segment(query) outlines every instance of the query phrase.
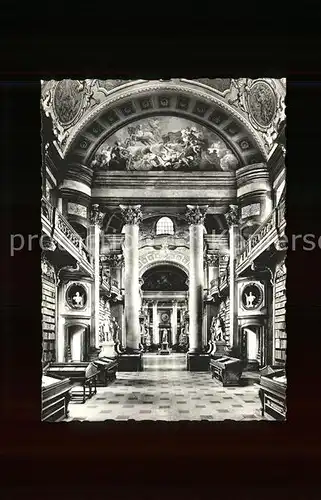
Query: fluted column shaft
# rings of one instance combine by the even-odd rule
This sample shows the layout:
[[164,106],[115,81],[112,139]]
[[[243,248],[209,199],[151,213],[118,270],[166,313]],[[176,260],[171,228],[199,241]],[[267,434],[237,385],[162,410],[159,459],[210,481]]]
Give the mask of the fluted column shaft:
[[124,229],[125,235],[124,247],[123,248],[124,252],[125,270],[124,275],[125,303],[125,319],[126,345],[128,350],[138,350],[140,342],[140,332],[139,313],[141,300],[140,299],[139,272],[139,226],[142,216],[139,205],[134,206],[120,206],[125,223]]
[[203,224],[207,207],[192,206],[188,206],[186,217],[189,223],[190,243],[189,294],[189,351],[194,354],[202,351],[202,334],[203,312],[204,278],[204,254],[203,239],[204,229]]

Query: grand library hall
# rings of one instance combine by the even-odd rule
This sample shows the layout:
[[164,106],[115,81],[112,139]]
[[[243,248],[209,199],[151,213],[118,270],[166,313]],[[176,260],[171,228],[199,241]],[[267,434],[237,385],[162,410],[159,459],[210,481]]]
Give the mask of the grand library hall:
[[41,420],[46,422],[163,421],[286,421],[286,322],[285,167],[286,79],[263,78],[203,78],[192,80],[181,78],[164,80],[68,79],[41,81],[42,191],[41,209],[42,341]]

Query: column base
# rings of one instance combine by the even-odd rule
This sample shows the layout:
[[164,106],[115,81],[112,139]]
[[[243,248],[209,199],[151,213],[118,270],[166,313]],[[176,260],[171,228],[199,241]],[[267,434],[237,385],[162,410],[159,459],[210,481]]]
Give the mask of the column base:
[[130,353],[126,352],[119,355],[118,360],[119,363],[118,367],[118,371],[121,372],[132,372],[143,371],[142,354],[141,352],[134,353]]
[[189,352],[188,354],[187,352],[187,371],[209,371],[210,367],[210,358],[209,354]]

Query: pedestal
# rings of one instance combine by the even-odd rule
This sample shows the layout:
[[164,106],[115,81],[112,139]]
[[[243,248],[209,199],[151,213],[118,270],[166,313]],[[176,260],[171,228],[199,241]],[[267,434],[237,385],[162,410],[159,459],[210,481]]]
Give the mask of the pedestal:
[[188,353],[187,356],[187,371],[199,371],[203,372],[205,371],[209,371],[210,367],[210,358],[209,354],[204,354]]
[[115,343],[112,341],[107,341],[101,345],[101,350],[99,354],[99,357],[115,358],[118,356],[115,350]]
[[214,341],[214,348],[213,357],[217,359],[227,355],[227,343],[224,341]]
[[170,353],[170,351],[168,347],[168,342],[163,342],[161,345],[161,347],[159,351],[159,354],[162,355],[169,355]]
[[118,371],[125,372],[132,372],[143,371],[142,356],[141,352],[138,354],[121,354],[118,359],[119,363]]

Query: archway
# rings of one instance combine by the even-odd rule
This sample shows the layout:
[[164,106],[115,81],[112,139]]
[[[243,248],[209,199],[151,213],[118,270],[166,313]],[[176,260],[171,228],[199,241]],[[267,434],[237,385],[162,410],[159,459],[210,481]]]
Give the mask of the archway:
[[240,355],[246,365],[246,370],[256,370],[264,365],[266,361],[264,356],[265,350],[264,346],[266,341],[266,326],[264,318],[250,318],[246,320],[239,320],[239,335]]
[[184,315],[187,309],[188,291],[187,273],[179,267],[168,263],[163,263],[152,266],[143,273],[142,296],[144,307],[147,312],[148,322],[148,326],[150,333],[152,346],[157,349],[160,345],[165,335],[170,348],[177,346],[184,321]]
[[65,344],[64,362],[78,362],[87,361],[89,353],[89,325],[84,323],[78,322],[68,322],[65,326]]

